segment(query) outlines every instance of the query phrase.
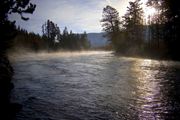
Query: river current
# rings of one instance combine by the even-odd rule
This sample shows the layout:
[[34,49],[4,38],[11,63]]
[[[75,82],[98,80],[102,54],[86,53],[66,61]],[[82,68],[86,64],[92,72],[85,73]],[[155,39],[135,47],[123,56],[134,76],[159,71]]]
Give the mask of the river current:
[[135,58],[121,57],[113,55],[112,52],[95,51],[97,52],[66,53],[32,54],[25,56],[16,57],[12,62],[15,70],[15,74],[13,80],[15,87],[12,92],[11,99],[14,102],[22,104],[23,106],[22,110],[16,114],[16,119],[19,120],[157,120],[176,119],[180,118],[180,62],[154,60]]

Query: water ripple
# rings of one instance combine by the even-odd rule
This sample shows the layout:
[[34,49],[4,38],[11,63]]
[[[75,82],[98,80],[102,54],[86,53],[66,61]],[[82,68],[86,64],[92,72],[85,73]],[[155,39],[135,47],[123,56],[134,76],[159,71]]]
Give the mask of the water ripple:
[[31,60],[29,60],[28,56],[21,59],[21,57],[14,61],[15,74],[14,79],[15,88],[12,95],[12,101],[20,102],[23,106],[23,109],[17,114],[16,119],[19,120],[81,120],[136,120],[153,120],[176,119],[180,118],[179,112],[180,112],[180,62],[164,61],[158,61],[154,60],[120,57],[113,56],[110,52],[96,52],[88,55],[82,54],[76,54],[71,56],[59,55],[54,56],[49,54],[47,56],[43,55],[31,55]]

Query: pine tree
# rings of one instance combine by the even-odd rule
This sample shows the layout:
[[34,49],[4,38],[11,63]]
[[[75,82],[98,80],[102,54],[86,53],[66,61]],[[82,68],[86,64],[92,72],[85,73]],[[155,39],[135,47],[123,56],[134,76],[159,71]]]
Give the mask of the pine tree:
[[6,56],[7,49],[11,46],[9,45],[13,42],[11,41],[15,36],[15,22],[13,22],[9,21],[8,17],[10,13],[11,14],[16,13],[20,15],[23,20],[28,20],[28,18],[24,17],[23,14],[26,13],[31,13],[31,15],[34,11],[36,6],[34,4],[30,3],[30,0],[1,0],[0,3],[0,104],[1,118],[12,119],[12,113],[10,113],[11,105],[10,106],[9,96],[10,92],[13,87],[13,85],[11,82],[11,81],[13,74],[13,69]]
[[118,34],[120,29],[119,26],[120,22],[119,21],[119,15],[118,11],[114,8],[108,5],[109,6],[106,6],[103,10],[103,14],[101,22],[102,23],[103,31],[105,31],[106,32],[108,37],[109,37],[110,42],[114,45],[115,45],[116,38],[115,40],[116,37],[117,39],[117,34]]
[[35,5],[31,3],[30,4],[30,0],[1,0],[0,5],[0,54],[5,54],[8,47],[10,47],[11,39],[15,37],[15,21],[13,22],[9,21],[8,18],[9,15],[12,14],[16,13],[20,15],[23,20],[28,20],[29,18],[23,16],[23,14],[28,14],[28,13],[32,14],[34,12],[36,5]]
[[160,29],[161,31],[161,37],[164,41],[165,42],[169,52],[170,56],[171,56],[175,59],[179,59],[180,61],[180,54],[176,51],[180,51],[180,46],[179,48],[180,42],[180,9],[179,4],[176,4],[180,1],[176,0],[148,0],[147,5],[152,6],[156,8],[158,12],[158,15],[155,20],[157,20],[157,26],[162,26],[158,28],[156,28],[156,31],[157,35]]
[[46,21],[48,22],[45,22],[42,26],[42,33],[45,38],[47,38],[47,42],[48,48],[50,51],[53,50],[57,49],[56,41],[57,42],[61,41],[60,40],[60,30],[58,26],[53,22],[49,20]]
[[128,34],[128,38],[130,41],[129,40],[130,45],[135,45],[141,47],[142,41],[143,43],[143,37],[142,39],[143,35],[143,11],[141,5],[140,0],[136,0],[133,2],[129,2],[129,7],[127,7],[127,13],[123,16],[124,20],[123,21],[123,25],[125,29]]

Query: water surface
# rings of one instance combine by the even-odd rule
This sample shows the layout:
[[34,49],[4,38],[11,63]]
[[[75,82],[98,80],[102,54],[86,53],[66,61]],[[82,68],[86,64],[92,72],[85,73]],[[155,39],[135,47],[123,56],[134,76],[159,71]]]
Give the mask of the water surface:
[[180,62],[165,61],[161,61],[146,59],[119,57],[115,56],[110,52],[91,52],[85,53],[67,53],[45,54],[41,54],[18,57],[13,63],[14,64],[15,72],[14,80],[15,87],[12,93],[12,100],[23,105],[23,109],[16,115],[16,120],[128,120],[135,120],[178,119],[180,116],[178,113],[180,112]]

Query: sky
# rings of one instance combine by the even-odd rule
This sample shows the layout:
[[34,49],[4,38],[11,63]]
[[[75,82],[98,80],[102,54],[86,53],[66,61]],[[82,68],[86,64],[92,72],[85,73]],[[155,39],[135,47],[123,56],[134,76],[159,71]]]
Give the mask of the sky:
[[27,21],[25,21],[21,20],[19,15],[15,14],[10,16],[9,19],[13,21],[14,20],[16,20],[16,25],[19,25],[20,27],[25,29],[29,31],[29,32],[33,32],[41,34],[41,26],[49,19],[55,23],[59,26],[61,31],[63,30],[65,26],[70,30],[71,30],[75,33],[83,33],[85,30],[87,33],[98,32],[102,32],[102,29],[100,21],[102,18],[102,13],[103,9],[106,5],[110,5],[118,10],[118,11],[121,17],[125,13],[127,7],[130,0],[31,0],[31,2],[37,5],[35,10],[33,14],[25,14],[24,16],[31,18]]

